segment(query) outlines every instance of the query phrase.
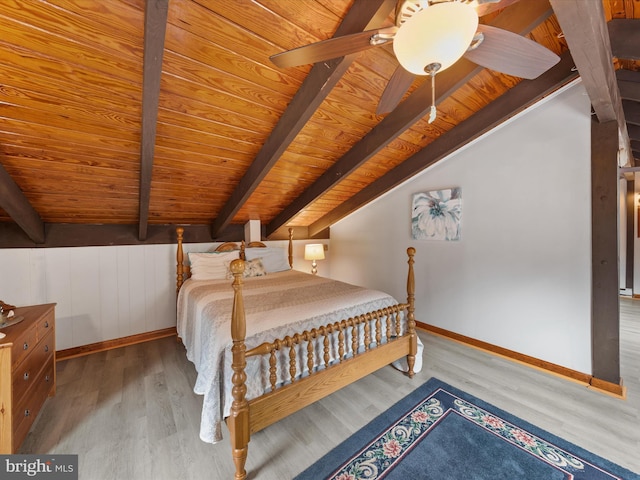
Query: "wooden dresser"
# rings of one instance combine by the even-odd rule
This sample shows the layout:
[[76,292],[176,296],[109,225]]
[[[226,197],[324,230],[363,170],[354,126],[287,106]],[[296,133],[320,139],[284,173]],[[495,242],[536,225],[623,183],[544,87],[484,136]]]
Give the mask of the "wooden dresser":
[[23,316],[24,320],[16,324],[0,329],[6,336],[0,340],[0,454],[9,454],[16,453],[48,396],[55,394],[56,383],[55,374],[55,304],[45,304],[18,308],[14,310],[16,317]]

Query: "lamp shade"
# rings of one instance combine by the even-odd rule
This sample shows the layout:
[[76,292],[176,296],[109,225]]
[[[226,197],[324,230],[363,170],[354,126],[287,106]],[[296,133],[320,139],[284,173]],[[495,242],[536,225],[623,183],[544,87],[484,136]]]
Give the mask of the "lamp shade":
[[304,256],[305,260],[320,260],[325,258],[324,253],[324,244],[306,244],[305,247],[305,251]]
[[431,5],[414,14],[401,25],[394,38],[393,45],[394,52],[402,67],[415,75],[427,75],[426,67],[433,64],[440,64],[436,71],[441,71],[452,65],[464,54],[471,43],[478,27],[478,15],[472,6],[457,2],[447,2]]

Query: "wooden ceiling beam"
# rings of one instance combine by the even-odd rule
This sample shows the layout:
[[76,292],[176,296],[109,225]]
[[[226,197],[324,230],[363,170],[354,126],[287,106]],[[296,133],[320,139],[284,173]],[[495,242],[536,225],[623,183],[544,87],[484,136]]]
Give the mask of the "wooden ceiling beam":
[[153,166],[161,79],[166,27],[168,14],[168,0],[147,0],[145,8],[145,20],[144,43],[142,104],[140,171],[139,214],[139,229],[138,236],[140,240],[144,240],[147,234],[151,187],[151,181]]
[[[137,235],[137,226],[133,224],[79,224],[45,223],[43,228],[46,238],[45,242],[36,242],[21,231],[16,224],[7,222],[0,222],[0,248],[47,248],[97,246],[144,245],[165,244],[176,244],[176,225],[149,225],[147,238],[140,240]],[[208,243],[212,242],[210,225],[181,225],[185,230],[185,241],[192,243]],[[243,225],[230,225],[221,235],[220,241],[237,241],[243,237],[244,229]]]
[[566,0],[550,0],[559,23],[599,122],[602,123],[614,120],[617,122],[622,150],[627,153],[627,158],[618,160],[625,164],[632,164],[631,151],[625,118],[613,63],[613,55],[609,33],[609,29],[606,22],[602,1]]
[[[234,216],[251,195],[270,170],[344,74],[356,57],[355,54],[325,62],[315,64],[253,161],[212,224],[212,237],[217,238],[219,234],[232,220]],[[395,6],[395,0],[356,0],[333,36],[336,37],[377,27],[383,23]]]
[[[404,102],[391,112],[309,187],[267,225],[266,232],[268,236],[289,221],[298,213],[385,147],[412,125],[429,113],[431,102],[431,89],[430,82],[425,82],[412,93]],[[553,13],[548,1],[520,2],[503,10],[490,25],[524,35],[546,20]],[[463,58],[450,68],[436,76],[437,93],[436,105],[458,89],[479,72],[483,68]]]
[[0,165],[0,206],[16,223],[34,244],[41,244],[45,242],[45,231],[43,222],[39,215],[32,206],[19,187],[2,165]]
[[321,231],[417,174],[535,103],[557,89],[578,77],[578,73],[573,70],[575,64],[567,51],[558,64],[535,80],[521,82],[494,101],[461,123],[454,129],[448,132],[372,183],[328,214],[309,226],[309,237]]
[[[82,224],[60,223],[44,223],[45,242],[37,242],[30,238],[15,222],[0,222],[0,249],[11,248],[46,248],[69,247],[137,245],[176,244],[176,224],[153,224],[149,226],[147,238],[141,241],[137,235],[137,224]],[[226,227],[218,239],[212,239],[210,224],[195,224],[187,225],[181,224],[185,231],[184,236],[185,241],[189,243],[206,243],[230,241],[240,241],[244,235],[244,225],[232,224]],[[294,227],[294,239],[308,239],[307,227]],[[288,229],[284,228],[273,236],[272,240],[288,240]],[[328,239],[329,233],[328,229],[313,237]]]

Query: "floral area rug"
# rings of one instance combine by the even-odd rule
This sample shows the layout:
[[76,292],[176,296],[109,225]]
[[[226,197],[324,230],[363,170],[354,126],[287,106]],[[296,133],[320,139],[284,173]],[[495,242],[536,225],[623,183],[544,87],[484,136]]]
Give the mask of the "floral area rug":
[[640,480],[640,476],[536,427],[512,415],[436,379],[432,378],[300,474],[295,480],[417,479],[432,480],[512,480],[516,479],[571,480]]

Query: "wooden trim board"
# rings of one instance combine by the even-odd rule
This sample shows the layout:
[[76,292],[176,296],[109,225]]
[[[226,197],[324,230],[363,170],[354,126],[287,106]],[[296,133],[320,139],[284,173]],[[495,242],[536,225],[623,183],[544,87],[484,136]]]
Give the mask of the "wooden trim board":
[[416,327],[438,336],[446,338],[487,352],[540,370],[549,373],[556,375],[581,384],[593,389],[622,399],[626,399],[626,389],[622,386],[622,380],[620,385],[605,381],[592,376],[592,375],[580,372],[533,357],[453,332],[431,325],[420,322],[416,322]]
[[62,350],[56,352],[56,360],[57,362],[77,357],[109,350],[126,346],[177,335],[176,327],[172,327],[164,329],[133,335],[116,339],[109,340],[81,346]]

